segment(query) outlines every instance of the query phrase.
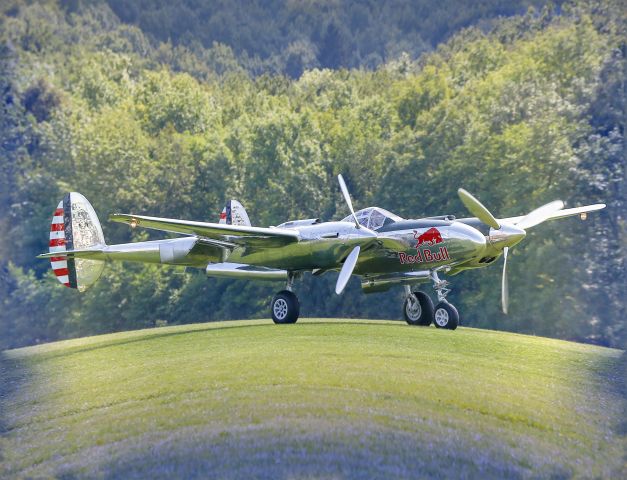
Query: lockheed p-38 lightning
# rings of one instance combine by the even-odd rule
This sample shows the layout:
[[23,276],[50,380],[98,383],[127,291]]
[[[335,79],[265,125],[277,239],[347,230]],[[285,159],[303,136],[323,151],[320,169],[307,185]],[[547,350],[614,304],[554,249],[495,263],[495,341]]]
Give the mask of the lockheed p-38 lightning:
[[[295,282],[304,272],[311,272],[315,277],[330,271],[340,271],[334,292],[342,294],[352,274],[360,277],[363,291],[367,293],[386,290],[401,284],[406,292],[403,311],[407,324],[428,326],[433,322],[437,328],[455,329],[460,321],[458,311],[447,300],[449,282],[440,278],[440,274],[455,275],[465,270],[487,267],[503,256],[502,289],[502,307],[506,314],[508,305],[507,260],[508,250],[524,239],[527,230],[547,220],[585,214],[606,207],[601,204],[565,209],[562,201],[553,201],[522,216],[498,219],[472,195],[463,189],[458,190],[459,198],[474,217],[457,219],[451,215],[407,220],[382,208],[370,207],[355,212],[344,180],[340,174],[337,179],[351,215],[340,221],[322,222],[318,219],[292,220],[273,227],[253,227],[242,205],[235,200],[228,201],[217,223],[193,221],[128,214],[112,214],[108,219],[128,225],[181,234],[178,238],[110,245],[106,245],[97,214],[85,197],[75,192],[66,194],[55,211],[51,225],[49,251],[38,258],[49,258],[56,277],[65,286],[83,291],[96,282],[102,272],[105,260],[134,261],[203,268],[208,276],[233,278],[284,281],[286,287],[272,298],[270,309],[274,323],[296,323],[300,310],[299,301],[293,290]],[[417,284],[431,282],[438,298],[435,306],[427,293],[414,289]]]

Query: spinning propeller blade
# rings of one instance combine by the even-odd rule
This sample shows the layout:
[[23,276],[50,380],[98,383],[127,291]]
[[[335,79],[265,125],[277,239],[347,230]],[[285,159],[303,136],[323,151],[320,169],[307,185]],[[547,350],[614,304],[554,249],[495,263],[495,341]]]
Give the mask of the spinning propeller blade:
[[533,210],[523,217],[516,217],[497,220],[481,202],[466,190],[459,188],[458,194],[462,202],[469,211],[482,222],[499,232],[489,232],[488,238],[494,247],[502,249],[503,257],[503,266],[501,288],[502,313],[508,314],[509,298],[509,292],[507,272],[507,260],[509,248],[520,242],[525,236],[525,230],[538,225],[549,219],[562,218],[573,215],[582,214],[604,208],[605,204],[598,204],[564,210],[564,203],[560,200],[553,201]]
[[564,204],[560,199],[546,204],[534,210],[521,219],[516,225],[518,228],[527,229],[533,227],[543,222],[551,217],[555,213],[564,208]]
[[484,223],[495,229],[500,229],[500,224],[496,219],[480,201],[463,188],[458,188],[458,194],[462,202],[469,211]]
[[335,290],[336,294],[340,295],[345,288],[351,276],[357,262],[360,251],[360,246],[356,246],[347,257],[341,270],[337,281]]
[[[564,208],[564,204],[560,199],[546,204],[532,211],[516,223],[516,227],[525,230],[540,224],[548,219],[552,217],[552,215]],[[504,314],[508,313],[509,296],[507,270],[507,260],[509,247],[505,246],[503,249],[503,257],[502,288],[502,310]]]
[[338,174],[338,179],[342,193],[352,215],[357,229],[362,228],[358,221],[354,211],[349,193],[342,175]]
[[503,257],[504,263],[503,261],[502,282],[502,310],[504,314],[508,314],[509,295],[508,286],[507,269],[506,271],[507,265],[507,259],[509,247],[505,247],[503,250]]

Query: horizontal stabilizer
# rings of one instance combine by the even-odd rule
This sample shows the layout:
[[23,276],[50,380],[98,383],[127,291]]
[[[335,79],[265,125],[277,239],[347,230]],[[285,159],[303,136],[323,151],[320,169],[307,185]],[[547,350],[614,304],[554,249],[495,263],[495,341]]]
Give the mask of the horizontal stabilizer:
[[36,258],[44,259],[58,257],[81,258],[85,258],[100,259],[105,252],[105,245],[101,248],[91,248],[85,249],[69,250],[58,252],[52,252],[39,254]]

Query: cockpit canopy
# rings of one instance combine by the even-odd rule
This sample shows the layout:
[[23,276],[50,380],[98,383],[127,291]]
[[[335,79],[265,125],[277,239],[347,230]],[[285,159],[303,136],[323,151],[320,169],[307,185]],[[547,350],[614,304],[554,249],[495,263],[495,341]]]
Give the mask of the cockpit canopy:
[[[381,227],[404,219],[384,209],[377,207],[369,207],[355,212],[359,224],[365,227],[376,231]],[[353,222],[352,214],[341,220],[347,222]]]

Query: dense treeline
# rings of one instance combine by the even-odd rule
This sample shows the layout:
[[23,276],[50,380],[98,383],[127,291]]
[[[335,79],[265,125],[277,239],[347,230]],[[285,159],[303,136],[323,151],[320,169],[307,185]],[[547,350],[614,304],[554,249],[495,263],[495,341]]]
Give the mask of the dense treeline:
[[301,1],[271,0],[261,1],[239,0],[201,2],[186,0],[174,4],[160,0],[143,0],[131,3],[121,0],[109,0],[108,3],[122,21],[139,26],[142,30],[160,41],[188,47],[194,50],[199,44],[208,49],[216,43],[231,46],[236,53],[239,63],[252,72],[282,72],[298,78],[306,68],[375,67],[406,52],[414,58],[436,45],[453,32],[480,20],[486,24],[497,15],[510,15],[524,13],[528,7],[542,5],[541,1],[521,1],[493,0],[470,5],[462,0],[447,0],[440,2],[425,0],[409,1],[405,0]]
[[[541,225],[514,251],[510,261],[511,314],[505,317],[499,310],[500,273],[497,267],[453,277],[452,301],[460,306],[465,324],[618,345],[624,332],[622,237],[625,82],[625,31],[620,4],[609,1],[565,3],[558,12],[548,8],[462,30],[433,50],[428,48],[460,23],[485,18],[480,10],[423,34],[427,41],[399,33],[386,39],[402,46],[401,38],[416,47],[407,54],[381,54],[375,69],[324,69],[320,54],[300,72],[290,71],[286,43],[301,39],[293,32],[276,33],[277,22],[252,22],[256,11],[290,26],[293,18],[307,18],[302,38],[314,38],[333,17],[358,45],[347,60],[329,66],[369,66],[362,52],[370,52],[359,28],[351,23],[345,3],[289,2],[289,15],[281,2],[260,3],[242,14],[241,40],[205,26],[205,7],[184,3],[195,19],[188,28],[181,19],[190,15],[169,10],[165,2],[138,2],[140,9],[124,10],[124,2],[38,2],[4,7],[0,61],[2,204],[6,211],[1,221],[0,347],[158,324],[267,316],[269,297],[280,285],[207,279],[203,274],[150,265],[110,264],[98,284],[83,295],[58,286],[46,263],[33,257],[47,248],[47,232],[52,210],[65,191],[80,191],[95,205],[109,243],[159,237],[151,233],[106,223],[106,214],[116,211],[214,221],[227,197],[240,199],[255,225],[272,225],[295,218],[343,218],[347,213],[334,177],[342,171],[358,207],[377,204],[406,217],[465,212],[455,193],[459,185],[473,192],[499,216],[518,215],[559,197],[571,205],[604,201],[609,208],[583,223],[573,219]],[[314,280],[306,276],[300,285],[303,315],[400,318],[401,291],[364,296],[355,280],[341,298],[332,294],[333,274]],[[423,31],[418,19],[397,12],[389,22],[407,19],[413,32]],[[265,67],[274,55],[283,66],[263,75],[249,62]],[[216,23],[225,28],[239,18],[234,14]],[[371,12],[379,2],[357,2]],[[216,10],[208,10],[206,20],[215,23]],[[494,6],[485,17],[500,13],[499,1]],[[395,2],[411,11],[413,2]]]

